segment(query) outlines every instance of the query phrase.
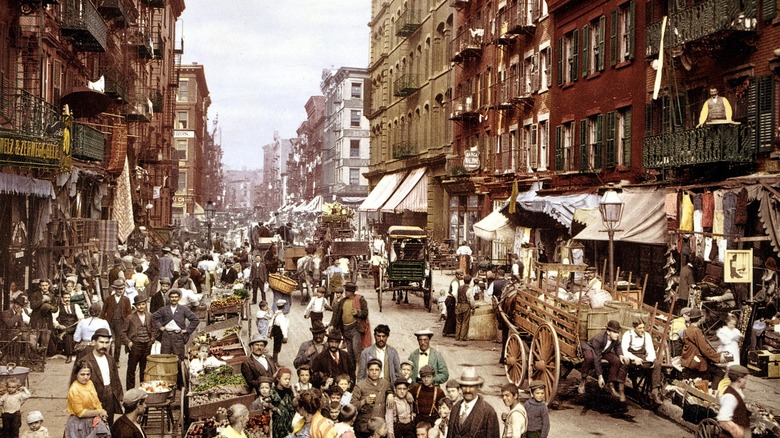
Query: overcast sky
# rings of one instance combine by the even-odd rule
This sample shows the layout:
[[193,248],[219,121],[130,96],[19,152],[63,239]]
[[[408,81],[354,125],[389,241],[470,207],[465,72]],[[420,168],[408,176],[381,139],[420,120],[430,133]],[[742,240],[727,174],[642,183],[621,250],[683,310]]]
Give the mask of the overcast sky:
[[306,118],[304,105],[310,96],[319,94],[322,69],[334,67],[367,67],[369,56],[369,27],[371,0],[233,0],[222,2],[199,0],[185,0],[186,7],[180,22],[184,38],[183,64],[199,63],[204,67],[212,101],[208,114],[211,124],[218,115],[224,153],[223,164],[230,169],[253,169],[262,167],[262,145],[272,142],[274,130],[283,138],[296,138],[296,130]]

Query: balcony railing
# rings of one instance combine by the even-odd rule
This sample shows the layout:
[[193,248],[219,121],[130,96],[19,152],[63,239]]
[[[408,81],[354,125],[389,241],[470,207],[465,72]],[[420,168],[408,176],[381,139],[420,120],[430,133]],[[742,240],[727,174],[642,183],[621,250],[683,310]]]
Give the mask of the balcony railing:
[[454,177],[462,177],[466,176],[470,173],[464,166],[464,160],[463,156],[457,155],[459,156],[451,156],[446,159],[445,169],[447,176]]
[[154,48],[153,33],[143,25],[134,25],[130,30],[130,35],[128,41],[129,45],[137,50],[138,56],[143,59],[152,59],[154,56]]
[[62,11],[61,33],[66,36],[70,37],[74,48],[79,51],[94,52],[105,52],[107,47],[108,27],[96,8],[90,0],[63,0],[61,5]]
[[479,117],[479,113],[476,104],[476,94],[469,94],[464,96],[456,97],[451,104],[450,120],[455,120],[474,119]]
[[130,20],[130,16],[128,13],[128,9],[125,4],[125,0],[98,0],[98,12],[107,20],[116,19],[116,23],[123,27],[127,26]]
[[104,157],[105,137],[103,133],[91,127],[74,122],[73,128],[72,143],[72,156],[83,160],[96,161],[102,161]]
[[420,80],[420,75],[416,74],[405,74],[400,77],[394,81],[394,95],[398,97],[405,97],[410,95],[417,91],[421,87]]
[[754,132],[746,125],[708,125],[703,127],[663,134],[644,138],[643,143],[643,163],[646,168],[668,168],[722,162],[731,162],[744,163],[754,161],[755,147]]
[[126,106],[127,110],[125,115],[127,120],[133,122],[143,122],[147,123],[152,120],[153,110],[153,105],[149,99],[143,94],[139,94],[135,99]]
[[153,8],[164,8],[166,3],[165,0],[141,0],[141,2]]
[[530,15],[528,9],[528,1],[521,1],[507,7],[500,12],[498,16],[498,28],[499,42],[510,39],[515,35],[535,29],[535,23],[530,19]]
[[128,94],[126,90],[126,83],[123,77],[118,73],[114,71],[107,71],[103,73],[105,78],[105,94],[115,100],[121,103],[128,101]]
[[[724,37],[733,32],[740,32],[755,33],[757,30],[758,0],[707,0],[693,6],[670,15],[668,19],[664,46],[668,48],[719,36]],[[661,21],[646,27],[646,57],[657,56],[660,45]]]
[[532,99],[533,95],[525,92],[525,88],[520,76],[509,76],[504,80],[492,86],[493,100],[496,109],[508,109],[514,107],[514,105],[520,103],[524,100],[528,100]]
[[396,22],[396,36],[403,37],[407,37],[413,34],[421,25],[421,13],[419,9],[406,9],[398,18]]
[[3,88],[0,97],[0,127],[18,132],[25,135],[42,138],[53,138],[62,136],[61,127],[61,115],[56,107],[24,90],[11,88]]
[[484,36],[484,29],[480,28],[475,29],[467,29],[459,34],[451,43],[451,56],[450,60],[454,62],[461,62],[469,58],[479,58],[482,53],[482,48]]
[[413,143],[406,141],[404,141],[393,144],[392,149],[392,159],[399,159],[411,157],[417,155],[418,151],[417,145]]
[[150,99],[152,103],[152,108],[155,113],[162,113],[163,111],[164,100],[163,95],[160,91],[154,91],[151,95]]

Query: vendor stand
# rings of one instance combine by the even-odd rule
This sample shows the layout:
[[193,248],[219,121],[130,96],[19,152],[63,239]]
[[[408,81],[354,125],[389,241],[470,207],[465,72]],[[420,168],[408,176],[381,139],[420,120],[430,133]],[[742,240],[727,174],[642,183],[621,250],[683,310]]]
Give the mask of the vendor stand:
[[249,317],[249,305],[248,294],[245,289],[229,289],[213,288],[208,305],[207,324],[228,319],[237,316],[245,320]]

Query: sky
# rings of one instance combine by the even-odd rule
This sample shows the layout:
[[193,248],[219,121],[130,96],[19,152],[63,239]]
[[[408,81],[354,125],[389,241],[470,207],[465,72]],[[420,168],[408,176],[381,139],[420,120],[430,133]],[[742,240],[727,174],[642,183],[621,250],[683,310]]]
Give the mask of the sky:
[[296,138],[296,130],[306,118],[305,105],[310,96],[321,95],[320,85],[323,68],[367,67],[369,60],[369,28],[371,0],[231,0],[223,2],[200,0],[185,0],[186,8],[178,25],[184,39],[183,64],[203,64],[212,102],[208,114],[210,132],[217,116],[223,151],[223,164],[226,169],[257,169],[262,167],[262,146],[272,142],[275,130],[283,138]]

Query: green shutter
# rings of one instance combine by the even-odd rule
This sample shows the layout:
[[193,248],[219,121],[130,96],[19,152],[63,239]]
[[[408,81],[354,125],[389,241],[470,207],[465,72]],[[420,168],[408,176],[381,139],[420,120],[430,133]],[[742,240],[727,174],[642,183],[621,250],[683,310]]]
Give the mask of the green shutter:
[[582,29],[582,77],[586,77],[588,73],[589,67],[589,25],[585,25]]
[[632,112],[630,108],[627,108],[623,114],[624,123],[624,135],[622,144],[623,150],[623,165],[630,167],[631,163],[632,140],[632,124],[631,120],[632,116]]
[[617,43],[617,32],[619,24],[618,21],[618,9],[611,11],[610,24],[609,22],[610,30],[610,65],[612,66],[616,65],[617,61],[617,54],[618,50]]
[[555,170],[559,171],[563,171],[563,165],[562,132],[562,125],[558,125],[555,129]]
[[597,169],[601,169],[603,166],[603,144],[604,118],[603,114],[599,114],[596,118],[596,136],[594,146],[594,167]]
[[564,71],[563,66],[563,38],[559,38],[557,46],[557,55],[558,55],[557,59],[558,63],[557,76],[557,84],[560,86],[565,82],[563,76]]
[[606,151],[606,157],[605,168],[614,168],[616,160],[615,151],[616,127],[616,112],[608,112],[606,116],[606,139],[605,143]]
[[602,15],[599,19],[598,36],[597,48],[598,52],[598,58],[597,65],[593,66],[599,71],[604,71],[604,62],[606,54],[605,51],[605,43],[606,21],[606,17]]
[[629,41],[628,54],[628,59],[631,60],[634,58],[634,50],[635,42],[634,44],[635,36],[635,4],[634,0],[632,0],[629,5],[629,16],[628,37]]
[[573,30],[571,39],[573,47],[572,48],[572,54],[571,77],[571,81],[577,81],[579,68],[578,70],[579,44],[579,29]]
[[763,21],[770,21],[776,17],[777,11],[777,7],[776,0],[763,0],[762,5],[761,14]]
[[588,155],[587,132],[587,119],[581,119],[580,122],[580,145],[579,168],[580,172],[586,172],[588,169]]
[[756,103],[756,147],[758,152],[771,152],[773,149],[774,109],[773,76],[763,76],[756,79],[757,96]]

